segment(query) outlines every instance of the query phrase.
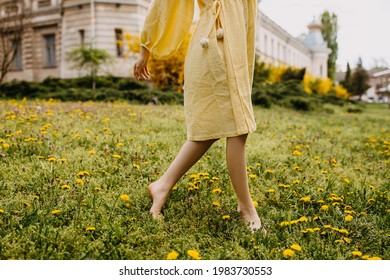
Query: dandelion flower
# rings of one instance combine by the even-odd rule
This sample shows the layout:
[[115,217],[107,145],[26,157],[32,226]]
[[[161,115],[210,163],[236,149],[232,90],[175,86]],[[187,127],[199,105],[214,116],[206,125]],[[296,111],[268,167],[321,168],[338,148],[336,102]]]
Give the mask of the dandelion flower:
[[230,215],[226,215],[222,216],[222,218],[223,220],[230,219]]
[[354,256],[358,256],[361,257],[362,256],[362,252],[358,251],[352,251],[352,255]]
[[5,213],[5,210],[1,209],[0,210],[0,214]]
[[253,201],[253,203],[254,207],[258,207],[258,205],[259,205],[257,201]]
[[219,188],[216,188],[211,191],[214,193],[220,193],[223,191]]
[[269,194],[270,193],[274,193],[276,191],[273,189],[268,189]]
[[212,206],[216,207],[220,207],[221,206],[219,202],[214,202],[213,201]]
[[123,157],[118,154],[114,154],[113,157],[114,158],[116,158],[119,159]]
[[283,256],[287,257],[291,257],[295,255],[293,254],[295,254],[293,250],[289,249],[285,249],[283,252]]
[[346,243],[350,244],[351,243],[351,239],[350,239],[346,237],[343,238],[343,239]]
[[122,194],[120,197],[121,200],[126,201],[130,200],[129,196],[126,194]]
[[311,197],[309,196],[305,196],[307,197],[302,197],[300,200],[300,201],[305,202],[310,202],[311,201]]
[[290,246],[290,248],[296,251],[301,251],[301,246],[298,244],[294,244]]
[[68,185],[62,185],[61,187],[62,189],[69,190],[71,187]]
[[329,206],[327,205],[322,205],[321,208],[322,211],[327,211],[329,208]]
[[291,153],[296,156],[300,156],[304,154],[303,153],[297,150],[295,150]]
[[379,257],[374,256],[372,257],[367,258],[367,260],[383,260]]
[[52,213],[54,215],[58,214],[62,211],[60,210],[52,210],[51,214]]
[[350,182],[350,180],[345,178],[344,181],[345,183],[349,184]]
[[301,222],[308,222],[308,221],[307,217],[303,216],[304,217],[300,217],[299,220]]
[[252,179],[256,179],[257,177],[257,175],[255,174],[249,174],[249,178]]
[[55,162],[56,160],[56,158],[55,157],[52,157],[48,158],[48,161],[51,162]]
[[349,222],[353,220],[353,216],[349,215],[348,214],[345,218],[345,221]]
[[87,231],[85,232],[94,231],[97,229],[94,227],[88,227],[85,229]]
[[133,164],[133,167],[137,169],[140,169],[140,165],[136,164]]
[[97,153],[96,152],[95,150],[91,150],[87,152],[92,155]]
[[187,253],[189,256],[196,260],[201,260],[201,258],[199,252],[195,250],[188,250]]
[[175,260],[177,259],[179,255],[176,251],[173,251],[167,254],[167,258],[165,259],[170,260]]

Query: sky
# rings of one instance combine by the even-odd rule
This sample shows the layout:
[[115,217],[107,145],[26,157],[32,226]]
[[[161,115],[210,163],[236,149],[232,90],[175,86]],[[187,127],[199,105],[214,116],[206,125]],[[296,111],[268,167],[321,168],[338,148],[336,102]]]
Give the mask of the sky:
[[339,28],[338,35],[338,40],[339,50],[337,63],[339,70],[345,71],[347,62],[349,62],[352,68],[356,65],[359,57],[361,57],[365,68],[369,69],[376,65],[387,65],[390,69],[390,0],[282,0],[262,0],[258,8],[272,20],[295,37],[307,32],[307,26],[315,17],[319,18],[323,11],[327,10],[337,15]]

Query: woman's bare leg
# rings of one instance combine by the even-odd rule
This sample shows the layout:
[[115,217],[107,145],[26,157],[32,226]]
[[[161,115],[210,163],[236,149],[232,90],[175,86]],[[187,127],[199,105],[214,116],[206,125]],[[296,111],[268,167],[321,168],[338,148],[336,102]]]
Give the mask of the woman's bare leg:
[[200,159],[217,139],[213,140],[201,141],[186,141],[182,147],[178,154],[165,173],[156,181],[152,183],[148,186],[148,190],[151,197],[153,201],[150,211],[155,219],[160,214],[162,208],[166,202],[169,194],[171,190],[180,178]]
[[261,222],[256,210],[253,204],[250,194],[248,183],[247,173],[245,145],[246,145],[247,134],[234,137],[229,137],[227,140],[226,155],[227,163],[232,183],[238,199],[238,210],[245,224],[249,224],[250,229],[253,231],[261,228]]

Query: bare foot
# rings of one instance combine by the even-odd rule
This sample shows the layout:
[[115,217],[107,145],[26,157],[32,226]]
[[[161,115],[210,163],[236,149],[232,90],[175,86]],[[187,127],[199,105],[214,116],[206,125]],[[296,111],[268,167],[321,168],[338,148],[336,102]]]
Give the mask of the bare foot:
[[167,200],[169,194],[169,190],[167,191],[156,182],[150,184],[147,188],[150,196],[151,196],[152,200],[152,205],[150,211],[150,213],[152,213],[153,218],[157,218],[161,215],[161,211],[163,207]]
[[242,221],[243,219],[244,224],[248,225],[248,226],[252,233],[253,233],[256,231],[261,229],[264,234],[266,234],[266,230],[262,226],[262,224],[258,215],[255,209],[254,209],[251,211],[241,211],[241,207],[239,205],[237,208],[237,212],[240,214]]

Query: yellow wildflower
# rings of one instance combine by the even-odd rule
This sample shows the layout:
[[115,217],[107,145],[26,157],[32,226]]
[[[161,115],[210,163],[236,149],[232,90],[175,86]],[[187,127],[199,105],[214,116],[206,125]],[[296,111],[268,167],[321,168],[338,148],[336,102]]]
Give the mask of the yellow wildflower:
[[55,157],[52,157],[48,158],[48,161],[51,162],[55,162],[56,160],[56,158]]
[[95,150],[91,150],[87,152],[92,155],[97,153],[96,152]]
[[187,253],[189,256],[196,260],[201,260],[202,258],[200,256],[199,252],[195,250],[188,250]]
[[326,211],[330,208],[329,207],[328,205],[322,205],[321,208],[321,210]]
[[87,171],[81,171],[77,173],[77,176],[82,176],[89,175],[91,174]]
[[295,254],[293,250],[289,249],[285,249],[283,252],[283,255],[286,257],[291,257],[295,255],[293,254]]
[[136,164],[133,164],[133,167],[137,169],[140,169],[140,165]]
[[300,200],[300,201],[305,202],[310,202],[311,198],[310,196],[305,196],[307,197],[302,197]]
[[87,227],[86,230],[87,232],[91,231],[95,231],[97,229],[94,227]]
[[126,201],[130,200],[129,196],[126,194],[122,194],[120,197],[121,200]]
[[113,157],[114,158],[116,158],[119,159],[123,157],[118,154],[114,154]]
[[216,207],[220,207],[221,206],[219,202],[214,202],[213,201],[212,206]]
[[353,216],[349,215],[348,214],[345,218],[345,221],[349,222],[353,220]]
[[291,153],[296,156],[300,156],[304,154],[303,153],[297,150],[295,150]]
[[257,175],[255,174],[249,174],[249,178],[252,179],[256,179],[257,177]]
[[52,210],[51,214],[52,213],[54,215],[58,214],[62,211],[60,210]]
[[258,205],[259,205],[257,201],[253,201],[253,203],[254,207],[258,207]]
[[226,215],[222,216],[222,218],[223,220],[230,219],[230,215]]
[[170,260],[176,260],[179,255],[176,251],[173,251],[167,254],[167,258],[165,259]]
[[268,189],[269,194],[270,193],[274,193],[276,191],[273,189]]
[[0,210],[0,214],[5,213],[5,210],[1,209]]
[[61,188],[64,189],[69,190],[71,187],[68,185],[62,185]]
[[301,222],[308,222],[308,219],[304,216],[302,217],[300,217],[299,220]]
[[343,237],[343,239],[346,243],[350,244],[351,243],[351,239],[347,238],[348,237]]
[[298,244],[294,244],[290,246],[290,248],[296,251],[301,251],[301,246]]
[[214,193],[221,193],[222,192],[220,188],[216,188],[211,191]]
[[360,256],[358,257],[362,256],[362,252],[358,251],[352,251],[352,255],[355,256]]
[[367,258],[367,260],[383,260],[379,257],[374,256],[372,257]]

